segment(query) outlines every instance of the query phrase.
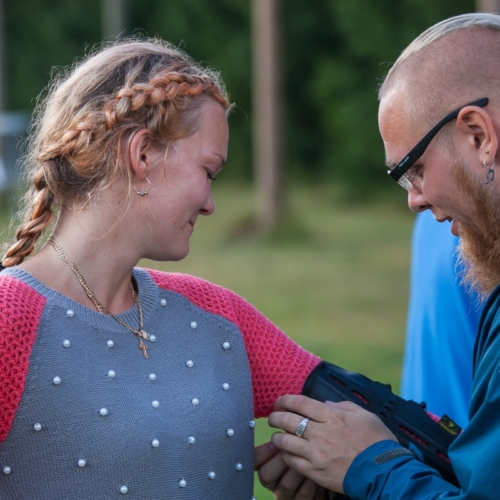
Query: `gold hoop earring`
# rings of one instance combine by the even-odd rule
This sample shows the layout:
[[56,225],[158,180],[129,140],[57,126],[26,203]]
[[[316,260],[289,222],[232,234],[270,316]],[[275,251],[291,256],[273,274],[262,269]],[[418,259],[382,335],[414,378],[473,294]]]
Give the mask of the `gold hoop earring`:
[[135,183],[134,181],[133,188],[134,192],[138,195],[142,197],[148,194],[150,190],[151,186],[151,182],[150,181],[146,176],[145,179],[146,180],[148,184],[147,189],[146,191],[138,191],[136,188]]
[[491,166],[489,166],[486,164],[486,160],[483,160],[483,165],[487,170],[486,174],[486,178],[485,183],[486,185],[493,181],[495,177],[494,172],[495,161],[494,160]]

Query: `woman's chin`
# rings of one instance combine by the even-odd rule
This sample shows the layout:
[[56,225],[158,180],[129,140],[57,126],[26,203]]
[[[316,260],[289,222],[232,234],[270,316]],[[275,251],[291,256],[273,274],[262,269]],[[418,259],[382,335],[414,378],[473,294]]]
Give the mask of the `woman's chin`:
[[181,261],[182,260],[188,256],[189,252],[189,245],[187,245],[186,248],[182,249],[176,249],[176,251],[171,252],[168,258],[163,260],[165,260],[175,262]]
[[163,251],[164,252],[157,252],[146,255],[143,257],[146,259],[159,262],[177,262],[182,260],[188,256],[189,252],[189,245],[187,245],[186,248],[180,249],[171,249],[167,252]]

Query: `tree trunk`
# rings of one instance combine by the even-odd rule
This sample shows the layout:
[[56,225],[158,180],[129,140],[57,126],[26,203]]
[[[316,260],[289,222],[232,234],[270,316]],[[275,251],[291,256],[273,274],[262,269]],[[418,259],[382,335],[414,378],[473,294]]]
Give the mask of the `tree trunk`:
[[[3,205],[5,204],[6,195],[2,197],[2,193],[8,189],[8,181],[7,174],[4,162],[3,148],[4,126],[4,119],[3,112],[5,111],[6,75],[5,68],[6,70],[6,65],[4,59],[5,52],[4,48],[5,40],[4,11],[4,4],[3,0],[0,0],[0,198]],[[4,205],[0,208],[5,208]]]
[[500,13],[500,0],[476,0],[476,11],[479,12],[485,12]]
[[125,0],[101,0],[101,22],[102,38],[118,38],[124,35],[126,27]]
[[257,194],[257,230],[264,234],[272,232],[276,227],[282,214],[283,192],[282,155],[282,95],[281,68],[282,60],[281,49],[280,0],[252,0],[253,87],[252,91],[253,109],[253,160]]

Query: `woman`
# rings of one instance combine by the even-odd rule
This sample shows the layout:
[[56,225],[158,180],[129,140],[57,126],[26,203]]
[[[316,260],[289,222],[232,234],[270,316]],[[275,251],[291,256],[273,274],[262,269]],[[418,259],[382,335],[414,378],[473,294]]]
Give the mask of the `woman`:
[[[172,262],[186,257],[197,217],[214,212],[211,185],[227,158],[229,98],[218,75],[194,63],[184,53],[161,41],[131,41],[106,47],[76,66],[69,74],[52,84],[45,100],[37,108],[25,163],[32,187],[25,200],[24,219],[3,258],[4,271],[0,275],[0,402],[0,495],[2,499],[78,500],[123,498],[146,499],[250,499],[252,495],[254,417],[268,416],[278,395],[300,392],[305,380],[320,360],[295,344],[250,305],[231,292],[191,276],[163,273],[134,267],[141,258]],[[297,495],[317,489],[312,482],[295,479]],[[34,252],[36,241],[42,242],[39,252]]]

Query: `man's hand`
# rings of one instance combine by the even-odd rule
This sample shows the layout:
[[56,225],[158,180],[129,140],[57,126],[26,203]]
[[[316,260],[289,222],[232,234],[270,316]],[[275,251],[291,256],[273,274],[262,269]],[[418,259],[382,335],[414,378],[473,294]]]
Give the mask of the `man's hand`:
[[[349,467],[356,456],[374,443],[385,440],[397,441],[395,437],[385,426],[377,416],[350,402],[330,403],[322,403],[303,396],[286,395],[278,399],[274,411],[269,417],[268,422],[271,427],[283,429],[287,433],[275,433],[272,437],[272,443],[285,452],[281,457],[286,465],[299,472],[323,487],[343,494],[343,481]],[[297,427],[304,417],[310,419],[301,438],[295,435]]]
[[258,473],[259,480],[263,486],[269,489],[277,500],[324,500],[324,489],[316,484],[311,480],[306,478],[300,473],[290,468],[283,459],[283,452],[271,443],[266,443],[255,448],[255,469]]

